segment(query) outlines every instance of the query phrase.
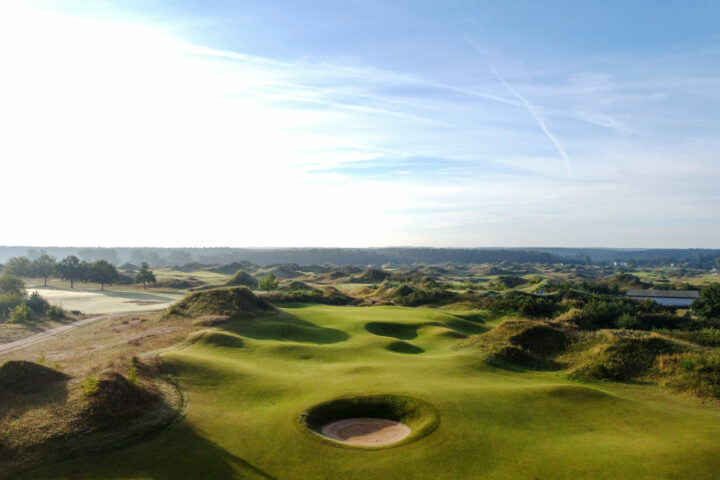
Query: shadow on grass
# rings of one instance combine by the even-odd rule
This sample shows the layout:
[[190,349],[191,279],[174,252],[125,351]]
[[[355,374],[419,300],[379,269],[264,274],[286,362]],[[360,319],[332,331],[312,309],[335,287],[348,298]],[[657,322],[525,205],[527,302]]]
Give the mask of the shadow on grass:
[[275,477],[248,461],[233,454],[201,435],[187,424],[181,424],[150,441],[128,448],[107,453],[90,455],[59,463],[50,465],[28,472],[20,478],[29,479],[45,479],[68,478],[85,480],[100,479],[151,478],[155,480],[200,479],[210,480],[241,479],[261,479],[274,480]]
[[375,335],[396,338],[402,340],[410,340],[416,338],[419,325],[406,324],[387,322],[368,322],[365,326],[366,331]]
[[424,352],[425,350],[417,346],[411,344],[401,340],[399,340],[392,343],[385,347],[388,350],[396,353],[407,354],[419,354]]
[[258,340],[267,340],[290,341],[304,343],[324,344],[339,343],[348,339],[350,335],[340,330],[319,326],[288,313],[279,314],[250,321],[231,322],[225,325],[223,329],[246,337]]

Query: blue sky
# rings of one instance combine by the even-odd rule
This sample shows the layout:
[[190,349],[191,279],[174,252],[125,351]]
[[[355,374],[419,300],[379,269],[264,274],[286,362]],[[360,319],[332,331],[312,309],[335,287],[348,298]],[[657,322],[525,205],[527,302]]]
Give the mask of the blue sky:
[[[0,7],[0,104],[2,203],[22,201],[23,207],[6,212],[0,243],[32,245],[283,246],[384,246],[388,245],[487,246],[719,247],[720,231],[720,1],[402,1],[225,1],[151,2],[139,1],[62,1],[4,2]],[[29,212],[46,212],[44,223],[27,220]]]

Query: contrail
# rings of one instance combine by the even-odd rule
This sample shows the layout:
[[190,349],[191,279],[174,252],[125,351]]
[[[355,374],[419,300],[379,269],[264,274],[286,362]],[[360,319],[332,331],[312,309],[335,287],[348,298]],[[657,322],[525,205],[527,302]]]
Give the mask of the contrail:
[[555,146],[558,152],[563,159],[566,170],[570,171],[570,159],[563,146],[552,134],[548,129],[543,119],[537,111],[535,106],[531,103],[509,84],[505,80],[496,70],[482,50],[475,45],[472,41],[466,38],[466,42],[470,45],[485,59],[490,70],[509,92],[519,99],[531,115],[536,121],[545,135]]

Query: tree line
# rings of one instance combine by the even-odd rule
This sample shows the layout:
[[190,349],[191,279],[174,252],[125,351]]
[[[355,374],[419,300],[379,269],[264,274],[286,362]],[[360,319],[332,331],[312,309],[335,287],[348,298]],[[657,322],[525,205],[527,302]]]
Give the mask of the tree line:
[[71,289],[76,281],[97,283],[101,285],[101,290],[105,290],[103,285],[115,283],[119,277],[118,271],[114,265],[105,260],[97,260],[93,262],[82,261],[74,255],[70,255],[58,262],[54,257],[44,254],[32,261],[26,257],[14,257],[9,259],[3,268],[3,273],[20,277],[42,277],[46,287],[48,278],[52,276],[70,281]]

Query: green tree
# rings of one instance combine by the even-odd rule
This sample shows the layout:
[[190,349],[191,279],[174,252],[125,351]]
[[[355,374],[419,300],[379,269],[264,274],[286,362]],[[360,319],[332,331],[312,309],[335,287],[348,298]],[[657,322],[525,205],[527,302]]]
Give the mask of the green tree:
[[5,293],[13,294],[18,295],[25,297],[26,293],[25,288],[25,282],[18,276],[8,273],[4,273],[0,277],[0,294]]
[[32,313],[29,307],[24,303],[22,303],[13,310],[10,315],[10,323],[24,323],[30,321],[32,318]]
[[152,270],[151,271],[147,262],[142,262],[141,268],[137,272],[135,278],[135,282],[138,283],[142,282],[144,290],[146,287],[146,282],[155,283],[156,279]]
[[35,276],[39,276],[44,278],[44,286],[47,286],[47,278],[52,275],[56,274],[57,270],[57,263],[55,257],[50,256],[46,254],[44,254],[32,261],[31,266],[32,271]]
[[720,283],[715,283],[702,289],[701,292],[700,297],[692,303],[692,308],[697,316],[705,320],[720,320]]
[[7,262],[4,267],[3,272],[20,277],[28,277],[32,276],[32,264],[30,260],[26,257],[11,257]]
[[720,269],[720,254],[716,259],[715,263],[716,263],[717,268]]
[[91,281],[101,284],[101,291],[104,291],[104,284],[111,284],[118,280],[118,273],[114,265],[104,260],[97,260],[91,264],[89,275]]
[[272,290],[278,289],[278,282],[274,274],[270,273],[262,279],[259,283],[259,288],[268,292],[268,293]]
[[79,259],[73,255],[69,255],[62,260],[58,265],[58,271],[60,278],[70,281],[71,288],[74,288],[74,282],[82,278],[82,267]]

